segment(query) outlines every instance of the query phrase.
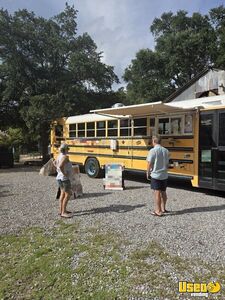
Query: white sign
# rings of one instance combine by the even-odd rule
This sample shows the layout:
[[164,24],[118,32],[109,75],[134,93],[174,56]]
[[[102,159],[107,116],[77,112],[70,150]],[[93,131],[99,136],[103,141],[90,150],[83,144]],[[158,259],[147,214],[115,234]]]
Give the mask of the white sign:
[[120,164],[112,163],[114,164],[109,164],[105,165],[105,172],[104,185],[105,189],[122,190],[124,189],[123,178],[122,179],[123,166]]

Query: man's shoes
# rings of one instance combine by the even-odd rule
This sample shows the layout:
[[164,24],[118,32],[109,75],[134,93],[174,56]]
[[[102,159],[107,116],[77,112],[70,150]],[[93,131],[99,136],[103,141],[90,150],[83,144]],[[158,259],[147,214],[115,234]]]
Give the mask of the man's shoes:
[[[72,212],[70,211],[65,211],[66,214],[72,214]],[[61,216],[61,212],[59,212],[58,215]]]
[[163,214],[159,214],[154,211],[150,213],[154,216],[161,217],[163,216]]

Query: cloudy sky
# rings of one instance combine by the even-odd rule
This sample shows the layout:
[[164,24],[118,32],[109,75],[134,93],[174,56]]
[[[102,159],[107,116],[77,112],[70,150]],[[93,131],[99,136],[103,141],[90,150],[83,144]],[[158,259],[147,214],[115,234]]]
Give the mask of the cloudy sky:
[[[122,76],[125,68],[128,66],[138,50],[142,48],[149,48],[154,49],[154,40],[149,30],[149,28],[155,17],[160,17],[162,13],[170,11],[175,12],[180,9],[185,10],[190,14],[194,12],[199,12],[203,14],[207,13],[210,9],[221,5],[225,5],[225,0],[163,0],[159,1],[155,0],[66,0],[71,5],[73,4],[78,11],[78,33],[88,32],[94,40],[98,47],[98,51],[103,51],[103,61],[106,63],[115,67],[115,72],[119,77],[123,86]],[[16,10],[25,8],[30,11],[34,11],[36,15],[42,16],[46,18],[52,17],[60,12],[64,9],[66,1],[60,0],[0,0],[0,7],[6,9],[12,13]],[[116,90],[120,85],[114,87]]]

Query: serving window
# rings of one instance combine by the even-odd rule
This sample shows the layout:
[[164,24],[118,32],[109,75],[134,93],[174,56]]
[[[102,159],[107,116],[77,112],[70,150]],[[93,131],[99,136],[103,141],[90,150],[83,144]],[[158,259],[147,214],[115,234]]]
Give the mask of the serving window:
[[165,118],[159,118],[158,121],[158,133],[161,135],[174,135],[191,134],[193,130],[192,125],[192,115],[188,115],[188,117],[186,116],[173,116]]
[[193,115],[189,114],[187,114],[186,116],[185,114],[184,129],[184,133],[187,134],[192,134],[193,132]]
[[171,123],[171,134],[176,134],[174,135],[181,134],[182,134],[182,118],[180,117],[173,117],[170,119]]
[[158,133],[162,135],[170,134],[170,119],[168,118],[160,118],[158,122]]

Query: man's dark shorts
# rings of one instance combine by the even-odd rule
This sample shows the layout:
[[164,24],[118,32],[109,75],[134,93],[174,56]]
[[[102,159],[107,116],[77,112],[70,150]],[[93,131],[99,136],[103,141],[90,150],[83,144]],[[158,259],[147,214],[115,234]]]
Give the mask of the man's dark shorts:
[[65,192],[67,193],[71,193],[71,184],[70,180],[64,180],[66,181],[58,180],[57,179],[58,183],[58,184],[60,188],[61,189]]
[[167,179],[163,180],[162,180],[151,178],[151,189],[155,190],[166,191],[167,185]]

